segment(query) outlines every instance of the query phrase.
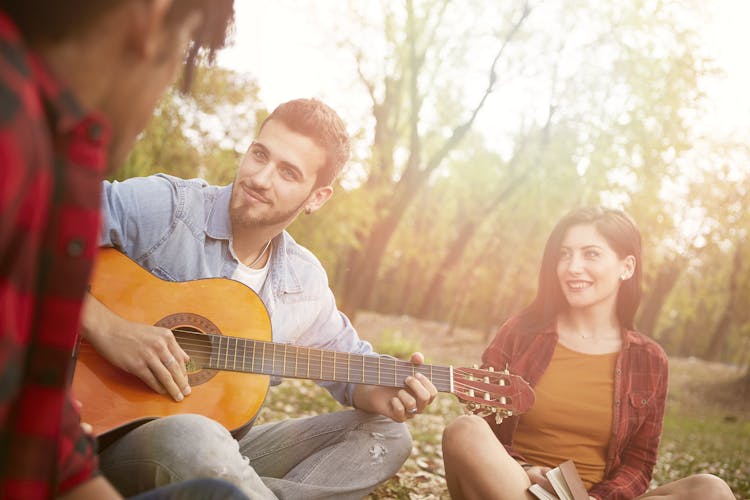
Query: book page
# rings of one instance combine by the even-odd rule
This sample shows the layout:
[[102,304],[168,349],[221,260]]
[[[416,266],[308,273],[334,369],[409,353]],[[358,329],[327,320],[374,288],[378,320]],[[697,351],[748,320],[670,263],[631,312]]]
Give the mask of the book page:
[[565,500],[573,500],[573,496],[559,467],[557,467],[550,470],[545,474],[560,499]]
[[541,500],[558,500],[558,497],[549,492],[540,485],[535,483],[530,486],[528,490],[530,492],[534,495]]

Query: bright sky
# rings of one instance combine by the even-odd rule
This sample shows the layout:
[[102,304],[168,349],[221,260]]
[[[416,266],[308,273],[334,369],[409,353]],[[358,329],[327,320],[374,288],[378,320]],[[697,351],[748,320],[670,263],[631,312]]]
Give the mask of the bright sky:
[[[266,107],[271,108],[286,100],[298,97],[319,97],[333,106],[345,120],[358,119],[368,104],[362,89],[347,88],[351,80],[342,74],[341,68],[350,68],[351,62],[344,54],[329,50],[319,50],[322,45],[330,44],[331,34],[324,32],[315,18],[299,11],[299,4],[284,1],[237,0],[235,45],[221,53],[219,60],[221,65],[252,74],[260,83],[261,99]],[[722,134],[734,130],[747,131],[750,127],[750,67],[746,51],[750,44],[750,29],[746,26],[750,15],[750,0],[707,0],[712,3],[705,8],[715,16],[706,22],[703,35],[705,47],[726,71],[726,76],[713,82],[709,88],[712,113],[706,123],[707,127]],[[322,10],[335,7],[338,2],[331,0],[322,0],[316,3],[319,15],[326,15]]]

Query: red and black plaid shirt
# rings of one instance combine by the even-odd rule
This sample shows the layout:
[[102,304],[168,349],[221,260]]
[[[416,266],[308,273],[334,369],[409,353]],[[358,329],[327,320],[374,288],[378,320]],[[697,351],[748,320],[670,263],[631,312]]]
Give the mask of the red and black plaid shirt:
[[[663,350],[657,343],[634,331],[625,330],[622,337],[623,343],[616,362],[613,401],[613,421],[612,434],[607,451],[604,479],[589,490],[589,494],[595,498],[611,500],[629,500],[645,492],[649,485],[657,456],[667,395],[668,373],[668,360]],[[549,364],[558,340],[557,332],[553,329],[533,334],[521,332],[517,327],[518,318],[512,318],[503,325],[482,356],[483,366],[504,370],[507,366],[510,372],[522,376],[532,387],[536,386]],[[500,440],[514,459],[524,459],[511,447],[520,416],[505,419],[499,427],[490,419],[490,424]]]
[[0,329],[0,498],[44,499],[66,491],[95,474],[97,463],[93,438],[81,432],[79,412],[73,406],[69,388],[72,360],[82,303],[97,246],[101,181],[105,170],[109,129],[104,119],[85,114],[70,92],[53,76],[38,56],[25,46],[13,22],[0,11]]

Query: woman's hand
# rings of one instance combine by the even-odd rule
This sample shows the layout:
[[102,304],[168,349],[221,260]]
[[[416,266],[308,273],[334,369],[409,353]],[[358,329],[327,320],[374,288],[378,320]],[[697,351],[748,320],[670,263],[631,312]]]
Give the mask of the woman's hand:
[[547,478],[546,474],[550,469],[550,467],[540,466],[532,466],[524,469],[532,484],[536,483],[543,487],[546,490],[554,494],[555,492],[551,484]]

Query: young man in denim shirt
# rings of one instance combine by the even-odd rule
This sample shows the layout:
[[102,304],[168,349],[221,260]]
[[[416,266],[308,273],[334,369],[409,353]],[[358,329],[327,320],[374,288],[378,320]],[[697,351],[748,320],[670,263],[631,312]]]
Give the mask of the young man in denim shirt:
[[[323,267],[309,251],[295,242],[285,229],[302,211],[309,214],[319,209],[332,195],[332,183],[349,157],[349,139],[343,123],[334,111],[318,100],[299,99],[282,104],[262,123],[259,133],[241,162],[232,186],[211,186],[201,180],[185,180],[163,175],[104,184],[102,245],[117,247],[155,275],[173,281],[225,276],[242,282],[258,292],[270,315],[274,341],[362,355],[374,354],[369,343],[360,340],[347,317],[338,311]],[[222,477],[238,485],[253,498],[361,498],[398,471],[411,451],[411,439],[404,421],[423,410],[436,396],[436,388],[420,374],[405,379],[406,389],[328,382],[321,383],[339,402],[355,409],[257,426],[237,442],[219,423],[199,415],[170,416],[142,425],[102,452],[102,468],[113,483],[130,493],[161,484],[193,477]],[[188,358],[168,329],[131,323],[115,315],[95,299],[90,298],[84,321],[85,336],[108,361],[140,378],[154,390],[180,401],[190,393],[184,363]],[[422,354],[414,353],[412,362],[423,363]]]

